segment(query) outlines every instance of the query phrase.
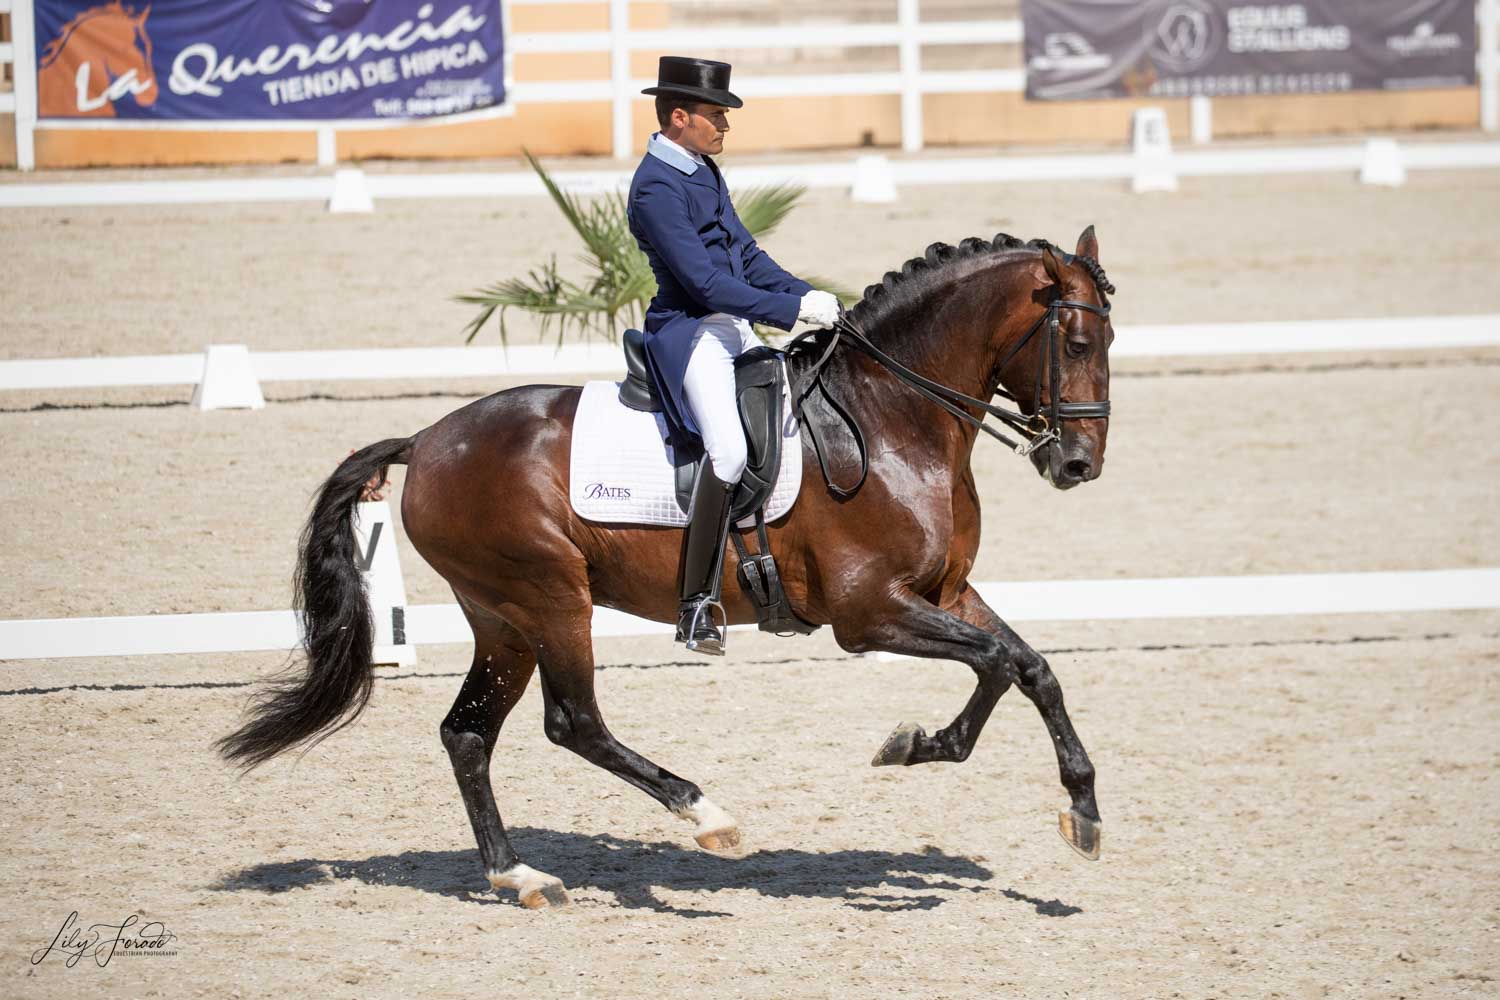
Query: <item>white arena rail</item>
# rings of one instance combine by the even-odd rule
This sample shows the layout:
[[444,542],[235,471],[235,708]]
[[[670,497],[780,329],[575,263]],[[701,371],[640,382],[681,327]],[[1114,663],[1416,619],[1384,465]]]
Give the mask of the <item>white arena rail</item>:
[[[335,190],[334,176],[299,178],[242,178],[116,182],[56,182],[0,185],[0,208],[277,202],[328,202]],[[1099,154],[974,156],[880,160],[893,185],[926,185],[1132,179],[1141,166],[1133,153]],[[1313,173],[1359,173],[1370,153],[1368,143],[1334,143],[1311,146],[1240,147],[1173,151],[1170,159],[1172,171],[1184,177]],[[547,192],[531,171],[392,174],[360,173],[362,185],[372,199],[434,198],[543,197]],[[849,160],[729,167],[723,172],[731,188],[778,183],[797,183],[812,188],[853,188],[868,156]],[[1395,155],[1406,170],[1500,169],[1500,141],[1432,142],[1401,142]],[[551,175],[561,188],[581,195],[623,190],[632,176],[628,170],[558,170]]]
[[[1500,568],[1454,570],[1222,577],[977,583],[978,592],[1008,621],[1123,620],[1166,618],[1278,616],[1490,609],[1500,607]],[[301,622],[293,611],[0,621],[0,660],[247,651],[288,650],[298,646]],[[406,606],[403,613],[406,645],[469,643],[473,637],[457,604]],[[665,635],[674,627],[598,607],[593,616],[594,637]]]
[[[614,343],[593,341],[556,347],[541,345],[252,352],[239,345],[215,345],[200,354],[18,360],[0,361],[0,391],[172,385],[199,385],[198,405],[204,409],[261,405],[260,383],[280,381],[328,381],[426,378],[505,377],[536,375],[620,375],[623,368],[621,347]],[[1500,345],[1500,315],[1489,315],[1118,327],[1112,357],[1193,356],[1487,347]],[[220,395],[209,382],[228,387]]]

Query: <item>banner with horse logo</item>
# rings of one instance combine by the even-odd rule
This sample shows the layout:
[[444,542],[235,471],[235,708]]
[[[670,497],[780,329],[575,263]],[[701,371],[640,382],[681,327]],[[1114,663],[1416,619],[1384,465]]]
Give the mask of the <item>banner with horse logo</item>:
[[451,0],[161,0],[133,5],[119,1],[35,0],[38,111],[41,118],[99,118],[179,120],[313,120],[425,118],[504,105],[507,80],[502,7],[496,0],[462,3]]
[[1464,87],[1475,84],[1477,37],[1474,0],[1306,0],[1302,3],[1254,4],[1226,0],[1022,0],[1027,98],[1042,100],[1326,93],[1368,89],[1389,90]]

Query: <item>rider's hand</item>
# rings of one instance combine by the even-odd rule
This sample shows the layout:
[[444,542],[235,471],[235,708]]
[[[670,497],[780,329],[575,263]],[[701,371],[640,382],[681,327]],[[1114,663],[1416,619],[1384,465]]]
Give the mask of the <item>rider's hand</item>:
[[812,290],[804,295],[801,300],[798,319],[806,323],[823,327],[831,327],[838,319],[840,303],[836,296],[826,291]]

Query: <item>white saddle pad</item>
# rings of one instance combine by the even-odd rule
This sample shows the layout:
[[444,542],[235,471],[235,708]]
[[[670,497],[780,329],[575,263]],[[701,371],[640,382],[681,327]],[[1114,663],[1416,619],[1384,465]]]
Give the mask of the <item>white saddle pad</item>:
[[[581,517],[596,522],[684,526],[688,520],[677,503],[671,447],[665,443],[666,427],[664,415],[633,410],[618,401],[619,382],[591,381],[585,384],[574,422],[570,461],[570,494],[573,510]],[[766,521],[775,521],[791,509],[799,491],[802,472],[802,452],[798,423],[787,401],[783,409],[783,444],[780,466],[773,491],[766,503]],[[753,525],[753,518],[745,518],[740,524]]]

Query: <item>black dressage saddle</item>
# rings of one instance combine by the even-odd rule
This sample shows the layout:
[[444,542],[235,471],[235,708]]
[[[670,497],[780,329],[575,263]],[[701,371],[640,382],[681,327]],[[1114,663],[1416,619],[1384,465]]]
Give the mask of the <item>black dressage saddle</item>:
[[[791,610],[769,548],[763,509],[774,488],[782,457],[785,377],[781,352],[762,346],[745,352],[735,359],[737,409],[746,435],[748,462],[731,502],[731,521],[736,522],[754,515],[759,552],[750,554],[739,531],[730,532],[739,557],[738,578],[757,609],[760,629],[782,635],[812,633],[818,626],[805,622]],[[619,400],[629,408],[649,412],[663,410],[660,394],[647,363],[643,333],[631,328],[623,336],[627,375],[620,385]],[[706,457],[700,446],[674,447],[676,497],[680,507],[686,513],[697,467]]]

